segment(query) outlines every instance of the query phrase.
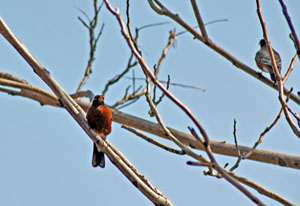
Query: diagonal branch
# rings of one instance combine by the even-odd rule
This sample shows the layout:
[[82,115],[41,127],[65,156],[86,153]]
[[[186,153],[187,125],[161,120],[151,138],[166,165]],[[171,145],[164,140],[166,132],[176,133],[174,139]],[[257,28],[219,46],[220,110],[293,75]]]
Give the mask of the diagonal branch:
[[197,18],[198,25],[201,31],[204,41],[204,43],[207,43],[209,39],[206,31],[205,26],[199,11],[196,0],[191,0],[191,3],[195,14],[196,20]]
[[280,3],[282,7],[283,12],[289,26],[292,33],[293,38],[295,47],[299,58],[300,58],[300,42],[298,38],[293,25],[290,17],[288,13],[287,8],[283,1],[284,0],[279,0]]
[[278,70],[273,52],[269,39],[265,22],[264,21],[261,10],[260,0],[256,0],[257,4],[257,11],[259,18],[263,31],[264,37],[266,41],[268,48],[272,61],[272,65],[273,71],[276,77],[278,83],[279,99],[281,104],[287,121],[290,127],[294,133],[299,139],[300,137],[300,132],[295,124],[291,118],[291,117],[287,108],[287,103],[284,98],[284,91],[283,82],[281,78],[281,76]]
[[[248,186],[248,187],[252,188],[261,194],[266,196],[287,206],[296,206],[296,205],[285,198],[271,191],[255,182],[248,179],[244,177],[242,177],[231,171],[224,169],[230,175],[236,179],[243,184]],[[197,166],[204,166],[201,164],[202,163],[189,161],[188,164],[188,165]],[[212,175],[210,176],[214,176],[218,178],[221,176],[217,175]]]
[[292,59],[289,67],[288,70],[282,80],[282,81],[284,85],[285,83],[294,67],[294,65],[298,56],[298,54],[296,54]]
[[132,183],[135,186],[148,198],[157,205],[172,205],[172,203],[160,192],[155,188],[155,190],[153,186],[149,187],[150,182],[145,182],[145,178],[137,172],[137,170],[130,164],[128,160],[117,151],[108,141],[101,137],[96,134],[89,126],[85,118],[85,113],[83,110],[66,92],[53,78],[47,70],[38,62],[24,45],[24,44],[17,39],[7,26],[4,21],[0,17],[0,32],[7,40],[15,48],[31,67],[36,74],[48,85],[55,94],[60,103],[62,104],[69,113],[77,122],[80,126],[96,144],[108,157],[116,166]]
[[229,174],[240,182],[254,189],[260,193],[261,194],[266,196],[283,204],[284,205],[291,206],[295,206],[297,205],[291,202],[285,198],[263,187],[257,183],[246,178],[240,176],[235,173],[231,172],[232,171],[227,171]]
[[131,132],[145,140],[150,143],[154,145],[172,153],[179,154],[179,155],[183,155],[186,153],[182,150],[177,150],[169,147],[155,140],[148,137],[142,133],[137,131],[132,128],[125,125],[122,125],[122,129],[123,128]]

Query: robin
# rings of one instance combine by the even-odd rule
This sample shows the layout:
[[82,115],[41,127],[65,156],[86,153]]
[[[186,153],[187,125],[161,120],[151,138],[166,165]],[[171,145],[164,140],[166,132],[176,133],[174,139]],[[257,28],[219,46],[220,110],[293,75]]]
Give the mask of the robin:
[[[93,100],[92,104],[89,108],[86,116],[89,126],[96,131],[96,133],[102,137],[106,137],[107,135],[111,133],[111,129],[112,115],[110,109],[106,106],[104,104],[104,97],[101,95],[96,95]],[[94,142],[92,161],[92,166],[95,167],[99,166],[102,168],[106,167],[105,166],[105,162],[104,153],[101,151],[99,151]]]
[[[270,73],[270,76],[272,80],[276,83],[276,78],[272,68],[272,61],[268,48],[264,39],[261,39],[259,43],[261,47],[261,49],[256,53],[255,60],[257,65],[262,71]],[[274,55],[275,59],[279,73],[281,72],[281,59],[279,54],[273,49],[272,48]]]

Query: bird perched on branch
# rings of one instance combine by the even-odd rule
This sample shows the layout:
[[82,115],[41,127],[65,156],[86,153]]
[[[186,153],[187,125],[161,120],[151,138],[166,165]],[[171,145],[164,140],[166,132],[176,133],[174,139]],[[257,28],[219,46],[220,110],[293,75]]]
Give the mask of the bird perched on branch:
[[[275,84],[277,80],[272,68],[272,61],[268,48],[264,39],[261,39],[259,43],[261,47],[261,49],[256,53],[255,60],[257,65],[262,71],[270,73],[270,76],[272,80],[273,80]],[[279,73],[281,72],[281,59],[279,54],[273,49],[272,48],[274,55],[275,59]]]
[[[111,133],[112,114],[111,113],[110,109],[106,106],[104,104],[104,97],[101,95],[96,95],[92,103],[87,112],[86,118],[90,127],[95,130],[96,133],[102,137],[106,138],[107,135]],[[105,166],[105,162],[104,153],[101,151],[99,151],[94,142],[92,161],[92,166],[95,167],[99,166],[102,168],[106,167]]]

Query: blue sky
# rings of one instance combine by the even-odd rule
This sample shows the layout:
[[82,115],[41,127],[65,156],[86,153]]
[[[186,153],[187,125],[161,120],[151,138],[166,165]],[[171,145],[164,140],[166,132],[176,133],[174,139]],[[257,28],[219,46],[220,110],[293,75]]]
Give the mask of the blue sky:
[[[42,106],[32,100],[0,93],[0,183],[1,205],[100,205],[153,205],[107,160],[106,169],[91,168],[92,142],[65,110],[48,106]],[[170,50],[162,66],[159,79],[166,80],[169,74],[173,82],[197,86],[207,90],[204,92],[171,86],[170,91],[189,107],[203,125],[212,140],[233,143],[233,119],[237,119],[237,130],[238,142],[244,146],[252,146],[264,129],[273,121],[280,109],[277,92],[237,68],[190,35],[186,34],[178,37],[176,47]],[[92,15],[92,1],[43,1],[31,0],[25,1],[11,0],[0,3],[0,15],[19,39],[25,44],[37,59],[69,93],[74,93],[83,76],[88,57],[88,32],[77,19],[78,15],[83,16],[76,7],[80,8],[90,16]],[[122,129],[119,124],[113,122],[113,130],[109,139],[136,167],[145,176],[176,205],[253,205],[250,201],[226,181],[202,175],[204,168],[186,166],[189,157],[171,154],[151,145]],[[229,21],[207,26],[207,32],[211,39],[249,66],[257,70],[254,60],[255,53],[259,48],[258,42],[262,37],[262,31],[257,17],[255,1],[213,1],[197,1],[205,22],[225,18]],[[92,75],[83,89],[101,93],[107,81],[123,71],[130,55],[130,51],[120,33],[120,28],[114,17],[103,6],[98,23],[105,23],[105,27],[98,46]],[[163,16],[159,16],[148,6],[147,1],[131,1],[131,19],[133,28],[155,23],[169,21],[167,25],[148,28],[141,31],[138,43],[149,68],[156,64],[166,43],[170,30],[183,31],[181,27]],[[298,170],[245,160],[236,171],[240,175],[250,179],[296,203],[300,203],[299,189],[300,175]],[[283,63],[282,72],[285,72],[295,51],[288,36],[290,32],[282,13],[279,2],[262,1],[262,9],[273,48],[280,53]],[[0,40],[0,70],[25,79],[31,84],[51,91],[1,35]],[[283,115],[278,123],[265,137],[259,148],[299,156],[300,141],[291,131]],[[194,126],[183,112],[165,98],[158,108],[166,125],[188,133],[187,126]],[[177,13],[191,25],[197,25],[190,3],[178,1],[174,3],[165,3],[173,12]],[[105,98],[107,104],[111,105],[123,97],[126,87],[132,83],[124,78],[121,82],[111,87]],[[153,121],[148,115],[148,106],[143,96],[139,101],[121,111]],[[299,36],[300,26],[299,1],[285,2]],[[287,83],[288,88],[293,87],[295,92],[300,90],[299,77],[299,59]],[[218,161],[222,166],[226,163],[234,164],[235,158],[216,155]],[[119,9],[125,18],[125,2],[115,0],[110,3]],[[280,205],[274,201],[264,197],[249,189],[268,205]],[[135,67],[135,76],[143,77],[140,67]],[[290,106],[299,114],[299,106],[291,102]],[[172,142],[155,138],[176,148]],[[144,85],[144,81],[138,81],[137,86]]]

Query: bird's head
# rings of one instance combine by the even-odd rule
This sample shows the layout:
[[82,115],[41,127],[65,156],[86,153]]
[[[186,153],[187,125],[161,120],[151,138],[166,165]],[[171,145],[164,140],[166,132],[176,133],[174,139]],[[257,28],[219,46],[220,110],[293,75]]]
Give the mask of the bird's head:
[[93,103],[92,101],[92,106],[97,107],[101,105],[104,105],[104,96],[100,95],[96,95],[94,98]]
[[261,39],[259,43],[260,46],[262,47],[266,45],[266,43],[264,39]]

